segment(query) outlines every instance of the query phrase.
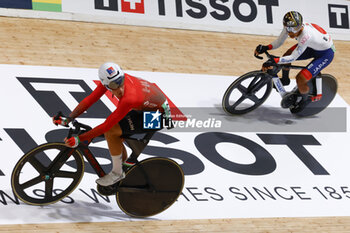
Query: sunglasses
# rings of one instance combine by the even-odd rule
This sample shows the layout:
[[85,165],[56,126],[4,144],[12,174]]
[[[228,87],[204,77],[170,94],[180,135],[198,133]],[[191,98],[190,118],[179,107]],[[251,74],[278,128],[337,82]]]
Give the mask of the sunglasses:
[[295,33],[299,32],[299,31],[301,28],[301,26],[297,27],[291,27],[285,26],[287,32],[290,33],[290,32]]
[[122,84],[124,79],[122,78],[124,77],[121,77],[117,79],[113,81],[112,81],[107,85],[104,86],[109,90],[114,90],[119,88]]

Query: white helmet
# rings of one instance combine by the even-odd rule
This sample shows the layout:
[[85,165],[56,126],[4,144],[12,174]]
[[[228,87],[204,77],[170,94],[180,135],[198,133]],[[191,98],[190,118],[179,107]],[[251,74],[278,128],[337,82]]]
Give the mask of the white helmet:
[[103,85],[109,89],[115,89],[123,83],[124,79],[124,71],[116,64],[112,62],[107,62],[103,64],[102,64],[99,69],[98,72],[99,77]]

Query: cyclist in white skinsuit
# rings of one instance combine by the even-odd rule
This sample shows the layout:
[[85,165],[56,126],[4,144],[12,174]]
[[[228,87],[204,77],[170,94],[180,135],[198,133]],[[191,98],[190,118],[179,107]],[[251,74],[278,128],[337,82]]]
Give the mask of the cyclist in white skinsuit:
[[[280,64],[287,64],[297,60],[304,60],[314,58],[306,67],[297,74],[296,79],[300,94],[302,94],[305,104],[311,101],[319,101],[322,97],[322,90],[316,90],[319,92],[314,96],[308,97],[309,89],[307,83],[311,78],[316,76],[323,69],[331,63],[334,57],[335,48],[331,36],[326,31],[316,24],[308,23],[303,23],[301,14],[295,11],[291,11],[286,14],[283,19],[284,27],[279,37],[273,42],[266,46],[260,45],[255,49],[255,54],[261,54],[268,50],[279,48],[288,37],[294,38],[299,42],[292,47],[281,57],[276,57],[263,64],[263,71],[275,63]],[[295,101],[287,101],[291,99],[292,93],[289,93],[284,96],[281,106],[286,108],[292,105]],[[282,71],[282,80],[283,85],[288,85],[290,81],[288,76],[290,71],[286,69]]]

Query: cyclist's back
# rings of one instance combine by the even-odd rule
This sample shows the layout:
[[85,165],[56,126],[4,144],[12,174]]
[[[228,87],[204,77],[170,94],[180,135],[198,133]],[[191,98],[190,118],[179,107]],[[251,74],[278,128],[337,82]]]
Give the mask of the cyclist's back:
[[302,44],[303,42],[308,47],[315,50],[316,51],[321,51],[326,50],[332,47],[333,46],[333,41],[330,35],[321,27],[316,24],[310,23],[305,23],[305,26],[303,31],[300,37],[300,40],[298,37],[298,42]]
[[160,109],[166,98],[162,92],[155,84],[145,80],[132,76],[128,74],[125,74],[125,92],[118,105],[118,110],[120,107],[124,107],[128,108],[129,103],[130,104],[129,109],[130,107],[136,110],[151,110]]

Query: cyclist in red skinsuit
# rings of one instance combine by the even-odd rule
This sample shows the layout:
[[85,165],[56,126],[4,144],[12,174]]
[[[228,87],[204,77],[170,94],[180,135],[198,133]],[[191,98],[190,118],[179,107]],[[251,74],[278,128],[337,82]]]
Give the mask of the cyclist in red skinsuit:
[[127,135],[146,132],[150,130],[143,129],[143,111],[158,111],[159,113],[165,113],[167,117],[170,117],[170,109],[166,97],[160,89],[154,84],[142,79],[134,77],[123,72],[117,64],[108,62],[102,65],[99,69],[99,77],[101,82],[93,92],[79,103],[79,104],[66,119],[60,117],[57,121],[53,118],[55,124],[67,125],[72,120],[80,115],[103,96],[107,90],[111,91],[119,100],[117,108],[104,122],[91,130],[81,135],[65,139],[65,144],[69,147],[77,147],[81,141],[89,141],[98,136],[104,134],[107,141],[110,153],[112,156],[113,168],[111,172],[105,176],[96,180],[99,185],[106,186],[114,184],[125,177],[122,167],[122,162],[126,160],[126,151],[122,142],[121,135]]

